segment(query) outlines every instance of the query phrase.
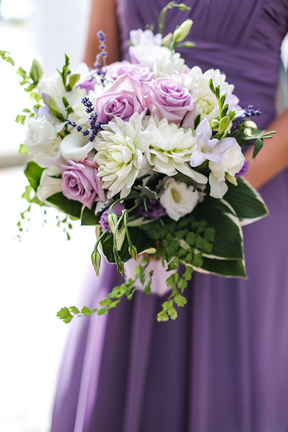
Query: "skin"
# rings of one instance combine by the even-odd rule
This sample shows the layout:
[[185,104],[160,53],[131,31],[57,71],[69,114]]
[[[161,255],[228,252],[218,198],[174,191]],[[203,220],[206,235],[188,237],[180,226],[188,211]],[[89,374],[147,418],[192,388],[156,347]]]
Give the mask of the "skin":
[[[252,160],[253,148],[249,149],[245,154],[246,160],[250,161],[250,166],[246,177],[252,186],[258,189],[268,182],[288,166],[288,108],[265,129],[278,132],[270,139],[264,140],[264,145],[261,151],[254,160]],[[92,67],[96,59],[96,55],[99,51],[96,33],[101,29],[106,35],[106,43],[108,50],[107,64],[121,60],[120,42],[116,8],[116,0],[92,0],[89,30],[84,60],[88,65]]]

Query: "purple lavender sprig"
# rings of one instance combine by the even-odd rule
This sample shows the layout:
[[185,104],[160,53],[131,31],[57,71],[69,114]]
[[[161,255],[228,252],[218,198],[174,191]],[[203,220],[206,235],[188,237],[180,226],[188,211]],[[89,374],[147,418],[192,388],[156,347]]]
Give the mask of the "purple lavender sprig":
[[244,108],[244,112],[242,116],[238,116],[236,117],[232,120],[233,124],[232,131],[236,130],[237,129],[249,118],[255,116],[259,117],[262,113],[259,109],[257,110],[254,109],[253,105],[248,105],[247,108]]
[[81,101],[86,108],[86,112],[90,115],[88,119],[90,120],[90,130],[88,129],[83,130],[83,128],[81,125],[77,125],[76,121],[67,120],[67,124],[73,127],[74,128],[76,128],[77,132],[81,132],[84,136],[89,136],[88,140],[91,142],[94,141],[94,140],[101,129],[104,122],[102,122],[98,121],[98,113],[95,112],[95,109],[93,104],[88,97],[84,97]]
[[97,55],[96,60],[96,61],[94,65],[95,69],[98,69],[97,74],[102,78],[100,78],[102,85],[104,85],[105,79],[105,73],[102,69],[103,66],[106,66],[106,59],[108,55],[107,48],[106,43],[105,45],[106,40],[106,36],[103,31],[99,31],[98,30],[97,35],[99,42],[99,49],[102,51]]

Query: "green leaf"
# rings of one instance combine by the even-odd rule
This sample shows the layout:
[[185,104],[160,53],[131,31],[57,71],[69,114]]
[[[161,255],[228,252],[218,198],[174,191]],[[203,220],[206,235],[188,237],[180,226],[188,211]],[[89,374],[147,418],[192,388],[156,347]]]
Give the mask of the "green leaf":
[[203,257],[203,262],[201,268],[197,268],[197,272],[198,271],[206,273],[207,272],[223,276],[230,277],[238,277],[247,278],[247,277],[243,260],[230,260],[212,259],[208,257]]
[[225,194],[224,199],[226,201],[232,206],[236,213],[240,221],[241,225],[246,225],[253,222],[267,215],[268,211],[266,207],[264,202],[258,192],[253,188],[252,188],[246,180],[242,178],[237,178],[238,186],[235,186],[229,183],[228,186],[228,192]]
[[[241,227],[238,219],[231,208],[221,199],[216,199],[207,195],[202,203],[198,204],[197,206],[193,211],[194,217],[199,220],[205,220],[208,224],[208,226],[215,229],[215,241],[214,239],[211,255],[218,257],[230,259],[243,259],[243,236]],[[224,199],[227,198],[225,194]]]
[[165,310],[163,310],[157,314],[157,321],[161,322],[162,321],[168,321],[169,319],[169,318]]
[[69,86],[71,89],[72,90],[75,84],[79,81],[80,77],[80,74],[76,73],[69,76]]
[[80,313],[79,309],[75,306],[71,306],[73,307],[70,307],[70,311],[75,315]]
[[15,64],[14,60],[8,55],[11,54],[7,51],[1,51],[0,49],[0,56],[3,60],[8,62],[9,63],[14,66]]
[[58,317],[64,321],[65,323],[69,323],[73,318],[73,317],[70,312],[68,308],[66,307],[62,308],[57,313],[57,317]]
[[20,144],[20,147],[18,151],[19,154],[27,154],[29,153],[29,149],[23,144]]
[[175,308],[174,307],[174,306],[170,308],[167,311],[167,312],[171,319],[175,320],[177,318],[178,314]]
[[185,307],[183,306],[187,304],[187,299],[179,293],[175,295],[174,300],[178,307]]
[[21,123],[23,125],[25,124],[26,116],[27,115],[17,115],[16,119],[15,120],[16,123]]
[[37,85],[39,82],[43,74],[42,68],[41,67],[39,63],[36,59],[33,59],[32,65],[29,73],[32,80],[35,85]]
[[95,215],[95,212],[96,204],[95,202],[90,210],[88,207],[84,207],[84,208],[81,215],[81,225],[86,226],[94,226],[98,224],[100,220],[101,215]]
[[257,138],[256,141],[254,148],[253,154],[253,158],[255,158],[262,148],[263,146],[263,140],[259,138]]
[[62,122],[65,122],[66,120],[62,113],[61,113],[59,108],[56,102],[52,97],[47,94],[43,95],[43,99],[45,103],[50,109],[53,115],[55,115],[56,118]]
[[39,166],[39,165],[32,161],[28,163],[25,170],[24,171],[25,175],[27,178],[30,184],[35,191],[37,191],[38,186],[39,186],[42,174],[44,170],[45,169]]
[[179,279],[179,275],[176,271],[176,273],[174,273],[167,278],[166,281],[167,286],[170,287],[174,286],[178,281]]
[[62,192],[59,192],[46,199],[50,202],[50,203],[54,205],[60,210],[69,215],[78,219],[80,219],[82,205],[80,202],[76,201],[70,200],[63,195]]
[[91,309],[86,306],[84,306],[81,311],[81,313],[85,315],[86,316],[90,315],[92,313]]
[[30,98],[35,100],[36,102],[40,102],[42,98],[40,98],[42,97],[37,94],[39,93],[33,92],[30,93]]

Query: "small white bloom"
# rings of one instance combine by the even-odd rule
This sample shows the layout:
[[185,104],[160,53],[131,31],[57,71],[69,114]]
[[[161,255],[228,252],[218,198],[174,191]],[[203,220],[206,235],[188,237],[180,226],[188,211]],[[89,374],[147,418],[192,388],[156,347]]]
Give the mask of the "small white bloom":
[[78,162],[88,155],[93,148],[95,143],[89,141],[87,137],[85,137],[80,133],[74,131],[65,137],[62,141],[60,145],[60,150],[62,155],[64,159],[68,160],[72,160]]
[[132,46],[129,47],[129,53],[133,64],[134,63],[140,63],[148,66],[150,70],[154,72],[156,77],[167,77],[171,76],[174,72],[182,72],[186,68],[184,59],[182,58],[180,54],[170,50],[169,48],[151,44]]
[[59,166],[53,166],[48,168],[43,171],[41,179],[40,184],[37,190],[37,196],[40,201],[47,204],[46,200],[51,196],[57,193],[62,191],[62,186],[61,171]]
[[229,106],[229,111],[231,111],[239,101],[237,97],[232,94],[234,90],[234,85],[226,83],[226,75],[221,73],[218,69],[210,69],[203,73],[200,67],[195,66],[186,74],[181,77],[186,87],[191,91],[193,96],[196,101],[196,116],[200,114],[202,121],[205,117],[210,122],[219,115],[219,107],[217,99],[210,89],[208,84],[211,78],[212,79],[214,87],[220,86],[220,94],[226,94],[226,102]]
[[176,180],[172,178],[170,178],[165,181],[164,186],[164,191],[160,198],[160,202],[165,209],[167,213],[170,218],[177,221],[183,216],[192,212],[199,200],[199,196],[198,191],[194,190],[192,186],[188,186],[184,183],[175,181]]
[[232,177],[239,172],[242,168],[245,162],[245,158],[238,143],[236,141],[224,154],[223,158],[221,163],[216,163],[212,161],[209,162],[209,167],[212,171],[209,177],[209,181],[211,188],[210,195],[216,198],[222,198],[228,189],[225,180],[225,173],[227,173]]
[[144,32],[141,28],[136,30],[131,30],[130,33],[130,39],[131,43],[135,46],[140,45],[146,45],[147,43],[156,45],[161,46],[162,44],[162,37],[160,33],[159,33],[155,35],[153,33],[150,29],[146,29]]
[[28,129],[26,133],[24,144],[29,150],[32,155],[34,160],[44,167],[48,164],[49,160],[57,156],[59,152],[59,147],[61,139],[57,134],[57,129],[54,124],[48,121],[46,117],[30,117],[28,121]]
[[154,170],[168,176],[172,176],[176,175],[178,171],[186,175],[194,180],[198,183],[207,184],[207,177],[191,169],[187,163],[190,159],[192,153],[197,149],[195,136],[192,135],[192,129],[187,129],[180,128],[174,123],[169,124],[166,118],[160,120],[155,116],[144,118],[144,123],[146,126],[146,132],[148,132],[150,136],[149,146],[147,147],[146,154],[148,162],[152,165]]
[[129,120],[129,122],[125,122],[121,119],[117,117],[106,125],[103,126],[104,131],[100,132],[96,139],[95,148],[97,151],[95,160],[99,166],[98,171],[98,175],[102,178],[103,188],[109,190],[107,195],[108,199],[121,192],[120,196],[123,198],[128,195],[141,169],[145,164],[145,160],[144,153],[148,145],[150,136],[143,129],[142,123],[139,114],[135,112]]

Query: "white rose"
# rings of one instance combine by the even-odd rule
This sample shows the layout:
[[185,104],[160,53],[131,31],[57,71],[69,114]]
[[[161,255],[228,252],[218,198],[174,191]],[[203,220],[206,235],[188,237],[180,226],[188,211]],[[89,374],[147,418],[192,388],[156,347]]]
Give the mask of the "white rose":
[[184,183],[175,181],[176,180],[172,178],[170,178],[165,181],[164,187],[164,191],[160,198],[160,202],[165,209],[167,213],[170,218],[177,221],[183,216],[192,212],[199,200],[199,196],[198,191],[194,190],[192,186],[188,186]]
[[28,129],[26,133],[24,144],[28,148],[34,159],[37,162],[42,166],[47,166],[49,160],[57,156],[59,152],[59,147],[61,140],[57,133],[57,128],[52,123],[48,121],[46,117],[30,117],[28,121]]
[[140,63],[148,66],[150,70],[154,72],[156,77],[167,77],[171,76],[174,72],[181,72],[186,68],[184,59],[182,59],[180,54],[172,51],[166,47],[154,45],[150,43],[145,45],[131,46],[129,48],[129,53],[133,63]]

